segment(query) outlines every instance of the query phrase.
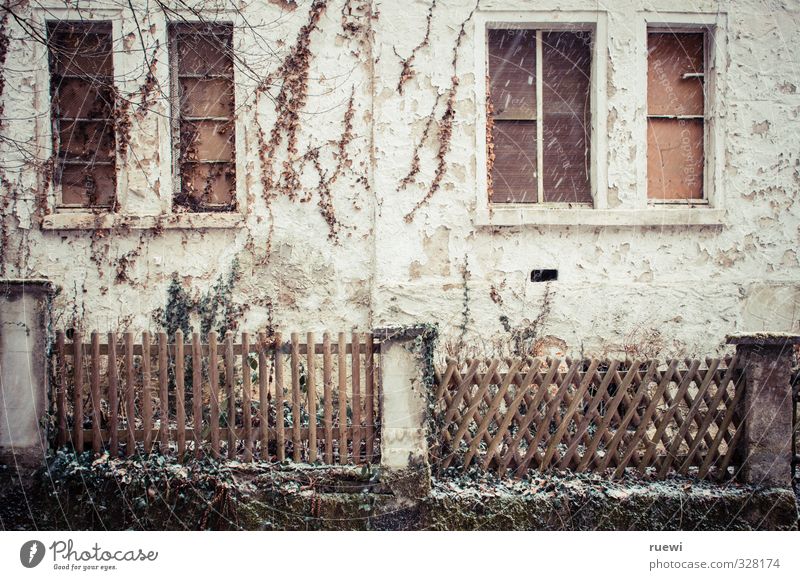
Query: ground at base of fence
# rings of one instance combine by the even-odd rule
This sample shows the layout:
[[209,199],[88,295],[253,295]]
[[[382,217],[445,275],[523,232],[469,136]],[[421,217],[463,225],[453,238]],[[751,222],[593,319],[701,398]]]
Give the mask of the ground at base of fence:
[[77,459],[72,453],[60,453],[43,469],[20,479],[10,466],[0,466],[0,527],[5,530],[43,529],[72,530],[193,530],[197,529],[294,530],[698,530],[798,530],[797,504],[792,490],[758,488],[736,484],[720,485],[674,477],[660,482],[630,477],[614,482],[596,475],[548,474],[525,481],[503,480],[487,476],[434,479],[430,494],[416,501],[395,496],[376,467],[323,467],[307,465],[196,461],[180,464],[162,457],[138,460],[92,459],[88,453]]

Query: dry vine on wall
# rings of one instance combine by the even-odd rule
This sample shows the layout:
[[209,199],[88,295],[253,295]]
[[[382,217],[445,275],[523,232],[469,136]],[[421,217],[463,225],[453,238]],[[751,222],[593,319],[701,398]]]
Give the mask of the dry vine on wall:
[[[270,232],[267,247],[267,258],[271,250],[272,231],[274,220],[271,203],[276,195],[303,202],[310,201],[315,190],[318,195],[318,208],[328,227],[330,238],[336,240],[342,226],[334,208],[332,187],[346,171],[354,171],[354,162],[349,153],[349,147],[354,137],[355,86],[351,90],[342,121],[342,132],[338,140],[332,144],[332,153],[335,163],[332,171],[326,171],[321,157],[324,145],[311,145],[301,154],[298,146],[301,127],[300,117],[307,102],[309,87],[309,72],[313,55],[311,47],[312,33],[319,30],[319,23],[327,8],[328,0],[315,0],[311,5],[306,22],[300,30],[294,44],[278,69],[261,82],[256,93],[258,97],[268,93],[274,102],[276,119],[267,139],[260,122],[256,117],[256,132],[261,170],[261,182],[270,219]],[[371,27],[368,20],[376,17],[369,3],[350,0],[343,5],[341,16],[342,31],[345,37],[354,38],[363,49],[371,40]],[[300,179],[307,165],[315,171],[317,178],[313,188],[305,190]],[[286,157],[277,170],[274,164],[280,149],[285,149]],[[356,182],[365,186],[369,183],[366,175],[356,175]],[[270,89],[279,85],[278,94],[273,96]]]
[[[403,218],[408,223],[412,222],[418,210],[425,206],[440,188],[447,169],[447,156],[450,150],[455,116],[455,104],[459,80],[457,73],[457,66],[461,45],[466,33],[466,26],[472,18],[478,3],[461,24],[453,49],[453,54],[451,62],[452,70],[449,87],[445,92],[446,97],[443,111],[437,120],[436,114],[441,98],[441,93],[437,94],[432,110],[426,121],[422,136],[419,142],[415,144],[412,155],[411,168],[405,177],[400,181],[399,189],[403,189],[415,182],[420,170],[420,151],[428,137],[431,127],[436,119],[438,130],[438,143],[436,155],[436,167],[434,175],[423,196]],[[427,44],[433,12],[436,2],[434,0],[427,17],[426,35],[422,42],[414,50],[409,58],[401,61],[402,68],[398,91],[402,93],[403,84],[415,75],[412,66],[417,50]]]

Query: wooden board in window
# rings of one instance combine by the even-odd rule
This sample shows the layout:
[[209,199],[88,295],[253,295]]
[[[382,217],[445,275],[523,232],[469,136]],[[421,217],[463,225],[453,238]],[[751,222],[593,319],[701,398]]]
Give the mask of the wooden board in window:
[[181,158],[185,161],[232,161],[234,156],[234,123],[226,121],[222,122],[216,121],[199,121],[195,122],[183,122],[181,129],[182,147]]
[[652,199],[671,200],[703,199],[704,142],[703,137],[704,128],[702,120],[655,119],[648,119],[648,153],[647,157],[648,197]]
[[234,105],[233,84],[227,79],[213,78],[209,79],[191,78],[180,78],[181,116],[190,118],[202,117],[232,118],[234,114]]
[[703,32],[693,33],[652,32],[648,33],[648,115],[704,115],[704,36]]
[[111,165],[65,165],[60,169],[58,177],[61,188],[61,202],[63,206],[72,207],[109,207],[113,205],[114,193],[116,189],[116,182],[115,167]]
[[235,168],[233,163],[185,163],[181,165],[182,181],[182,190],[180,195],[176,197],[175,203],[189,208],[193,211],[219,211],[232,209],[235,204]]
[[233,75],[233,61],[231,57],[231,51],[230,34],[210,34],[198,33],[191,30],[185,33],[179,32],[177,36],[178,58],[178,71],[180,75],[190,76],[194,75],[207,76],[213,76],[218,75],[229,76]]
[[58,83],[52,102],[53,108],[59,117],[71,119],[107,119],[111,117],[114,105],[113,89],[107,84],[79,78],[62,78]]
[[110,121],[103,120],[99,121],[82,121],[61,121],[59,125],[58,141],[60,158],[64,161],[93,161],[109,163],[114,161],[116,153],[113,126]]

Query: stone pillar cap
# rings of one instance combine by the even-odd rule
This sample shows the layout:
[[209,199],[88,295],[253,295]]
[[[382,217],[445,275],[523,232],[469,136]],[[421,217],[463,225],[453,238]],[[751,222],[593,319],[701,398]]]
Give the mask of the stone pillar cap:
[[48,294],[54,294],[56,290],[56,286],[50,280],[42,278],[31,278],[27,279],[21,278],[0,278],[0,293],[7,294],[13,292],[17,293],[22,292],[44,292]]
[[438,331],[435,326],[428,324],[416,324],[414,325],[389,327],[374,329],[373,336],[381,341],[391,340],[400,341],[408,341],[416,339],[418,337],[426,337],[434,334]]
[[800,344],[800,334],[788,332],[776,332],[760,331],[762,332],[739,333],[726,335],[726,344],[761,346],[787,346]]

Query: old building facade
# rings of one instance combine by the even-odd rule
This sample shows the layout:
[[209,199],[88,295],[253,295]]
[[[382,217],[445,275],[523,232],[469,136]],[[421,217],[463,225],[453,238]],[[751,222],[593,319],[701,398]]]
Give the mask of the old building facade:
[[51,279],[60,289],[52,309],[58,328],[144,330],[171,326],[350,330],[424,322],[440,325],[442,354],[470,347],[487,353],[548,347],[576,354],[703,355],[722,349],[726,333],[748,330],[797,330],[800,323],[800,203],[800,92],[800,5],[797,1],[623,0],[605,4],[583,0],[435,0],[369,2],[357,0],[240,2],[154,3],[95,0],[69,8],[62,2],[8,2],[5,12],[2,108],[2,277]]

